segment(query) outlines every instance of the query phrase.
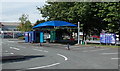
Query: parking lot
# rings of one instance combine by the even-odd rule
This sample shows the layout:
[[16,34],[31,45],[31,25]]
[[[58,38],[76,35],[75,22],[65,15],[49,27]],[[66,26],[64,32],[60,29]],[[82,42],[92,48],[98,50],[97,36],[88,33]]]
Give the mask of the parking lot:
[[[24,41],[19,40],[7,39],[3,39],[2,44],[2,55],[5,56],[16,56],[21,55],[27,57],[29,56],[34,58],[31,58],[26,60],[22,60],[22,61],[18,59],[17,61],[8,62],[4,62],[2,65],[3,69],[19,69],[17,70],[26,69],[45,69],[118,69],[118,61],[120,58],[118,56],[118,48],[101,47],[101,48],[92,47],[78,46],[79,45],[70,46],[70,50],[67,50],[67,45],[60,44],[46,43],[41,44],[44,46],[40,46],[39,43],[35,44],[28,43],[24,43]],[[46,57],[39,57],[41,55],[43,55]],[[39,56],[37,57],[36,58],[32,56]]]

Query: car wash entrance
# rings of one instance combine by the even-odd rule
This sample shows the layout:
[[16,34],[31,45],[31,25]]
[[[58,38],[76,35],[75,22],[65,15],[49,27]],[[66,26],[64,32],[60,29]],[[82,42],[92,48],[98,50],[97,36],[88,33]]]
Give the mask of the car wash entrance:
[[44,39],[43,37],[44,35],[42,31],[28,31],[30,32],[25,32],[25,42],[28,43],[28,42],[31,43],[37,43],[44,42],[43,38]]

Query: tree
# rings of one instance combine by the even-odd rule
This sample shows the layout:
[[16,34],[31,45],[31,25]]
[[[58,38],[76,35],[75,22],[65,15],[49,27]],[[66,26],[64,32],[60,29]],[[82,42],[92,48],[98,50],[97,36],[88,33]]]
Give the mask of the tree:
[[19,18],[20,22],[20,25],[18,27],[19,30],[23,32],[27,31],[31,31],[32,27],[31,23],[28,19],[28,15],[24,14],[21,14],[23,15]]
[[120,15],[120,3],[116,3],[118,2],[114,3],[98,3],[95,5],[99,6],[100,10],[99,8],[98,13],[97,15],[102,18],[102,21],[105,21],[107,24],[106,29],[109,31],[107,32],[112,32],[117,33],[120,31],[118,30],[120,26],[119,27]]
[[120,17],[120,10],[119,6],[120,8],[120,3],[116,3],[112,2],[113,3],[108,2],[104,3],[100,2],[99,3],[95,2],[91,3],[93,2],[48,2],[48,5],[45,5],[45,6],[41,8],[36,8],[39,10],[43,17],[44,17],[48,20],[61,20],[73,23],[77,23],[79,20],[80,22],[83,26],[81,30],[87,35],[99,35],[102,29],[109,31],[107,32],[118,33],[120,31],[119,29],[120,25],[119,27]]
[[41,23],[45,22],[45,20],[37,20],[35,24],[33,25],[35,26]]
[[22,15],[19,19],[21,23],[25,24],[25,23],[28,19],[28,15],[26,14],[22,14]]
[[25,26],[25,30],[23,31],[31,31],[32,30],[32,26],[30,21],[28,19],[25,23],[24,28]]

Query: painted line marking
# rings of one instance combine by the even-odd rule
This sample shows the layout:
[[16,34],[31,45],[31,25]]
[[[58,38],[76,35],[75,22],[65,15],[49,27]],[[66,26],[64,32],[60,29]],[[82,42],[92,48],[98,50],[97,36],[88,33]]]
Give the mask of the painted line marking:
[[11,53],[9,54],[13,54],[15,53]]
[[4,52],[9,52],[7,50]]
[[44,50],[33,49],[34,50],[38,51],[42,51]]
[[20,49],[14,47],[10,47],[11,49],[20,50]]
[[98,51],[110,49],[108,48],[106,49],[100,49],[94,50],[82,51],[83,52],[91,52]]
[[12,43],[16,41],[9,41],[7,42],[12,42]]
[[38,69],[48,67],[54,66],[59,64],[61,63],[54,63],[54,64],[43,66],[39,67],[29,68],[27,69]]
[[15,54],[13,53],[5,53],[8,54]]
[[62,56],[65,60],[65,61],[69,59],[65,56],[61,54],[57,54],[57,55]]
[[114,53],[102,53],[100,54],[107,55],[114,54],[118,54],[118,52]]
[[43,52],[49,52],[45,50],[44,50]]
[[49,52],[45,50],[34,49],[33,50],[45,52]]
[[120,58],[111,58],[112,60],[116,60],[120,59]]

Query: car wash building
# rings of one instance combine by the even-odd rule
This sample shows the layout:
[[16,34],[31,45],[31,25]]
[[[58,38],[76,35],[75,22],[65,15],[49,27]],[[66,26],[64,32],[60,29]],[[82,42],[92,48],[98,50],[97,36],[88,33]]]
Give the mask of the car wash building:
[[62,37],[62,33],[64,30],[60,28],[63,27],[65,28],[66,26],[69,27],[74,27],[78,26],[71,23],[63,21],[46,21],[48,22],[41,23],[33,27],[33,30],[35,31],[31,31],[25,32],[25,42],[36,43],[51,42],[56,42],[57,40],[64,39]]

